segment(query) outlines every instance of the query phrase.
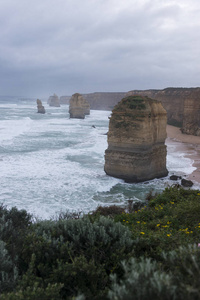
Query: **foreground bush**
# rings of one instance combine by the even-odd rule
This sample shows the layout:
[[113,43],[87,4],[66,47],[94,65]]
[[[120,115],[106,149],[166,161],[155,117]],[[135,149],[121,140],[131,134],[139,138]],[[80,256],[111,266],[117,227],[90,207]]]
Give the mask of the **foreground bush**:
[[186,300],[194,300],[200,299],[200,287],[199,283],[200,273],[200,252],[198,248],[191,245],[187,247],[181,247],[176,251],[172,251],[168,253],[163,253],[164,262],[161,264],[148,258],[141,258],[139,259],[133,258],[128,262],[122,262],[124,273],[120,280],[116,275],[112,275],[112,288],[108,294],[110,300],[146,300],[150,299],[159,300],[169,300],[173,299]]
[[120,274],[121,270],[120,261],[132,255],[133,242],[131,232],[120,223],[116,223],[108,218],[102,217],[92,223],[89,218],[86,217],[81,219],[75,220],[43,221],[30,226],[18,253],[18,273],[22,275],[17,284],[17,292],[16,297],[21,294],[24,298],[28,290],[31,296],[35,289],[48,295],[52,289],[52,295],[59,292],[61,299],[70,299],[71,297],[82,293],[88,297],[95,299],[97,295],[103,299],[109,284],[109,275],[113,272]]
[[[126,299],[150,299],[200,299],[199,285],[200,269],[199,248],[187,245],[200,243],[200,191],[187,190],[177,187],[168,188],[160,195],[148,195],[148,201],[145,205],[129,202],[129,209],[125,210],[114,207],[104,209],[99,207],[94,214],[80,218],[73,215],[72,220],[68,214],[62,216],[55,220],[33,222],[32,217],[25,210],[20,211],[15,208],[10,210],[0,205],[0,299],[13,300],[53,299],[60,300],[64,299],[71,300],[95,299],[99,300],[114,299],[118,300]],[[101,214],[108,215],[102,217]]]

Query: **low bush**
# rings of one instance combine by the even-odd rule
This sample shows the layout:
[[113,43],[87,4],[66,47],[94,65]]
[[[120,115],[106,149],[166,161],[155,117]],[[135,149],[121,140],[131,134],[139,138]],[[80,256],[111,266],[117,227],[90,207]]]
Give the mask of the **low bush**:
[[144,299],[167,300],[175,299],[184,300],[195,300],[200,299],[200,287],[199,283],[200,273],[200,252],[196,245],[189,245],[186,247],[180,247],[176,250],[162,254],[163,258],[162,264],[149,258],[142,257],[138,259],[132,258],[127,262],[122,262],[124,274],[120,278],[115,275],[117,274],[111,275],[112,286],[108,293],[109,300],[146,300]]
[[127,207],[123,208],[113,206],[105,208],[99,208],[92,214],[82,217],[78,214],[63,213],[57,220],[36,221],[25,211],[14,208],[10,210],[0,205],[0,298],[9,300],[16,299],[28,300],[39,299],[95,300],[118,299],[138,299],[146,299],[151,297],[155,299],[181,299],[192,300],[200,299],[199,283],[200,269],[200,256],[199,248],[187,245],[200,243],[200,192],[196,190],[186,190],[178,186],[168,188],[160,195],[150,194],[146,202],[134,204],[131,200]]

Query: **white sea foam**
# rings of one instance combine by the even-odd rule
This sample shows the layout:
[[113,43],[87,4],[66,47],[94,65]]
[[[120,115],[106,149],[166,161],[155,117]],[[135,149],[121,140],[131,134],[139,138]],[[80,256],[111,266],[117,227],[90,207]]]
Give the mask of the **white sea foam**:
[[[57,108],[46,108],[47,114],[41,115],[36,113],[36,104],[24,103],[13,106],[6,110],[0,106],[0,129],[1,144],[0,151],[0,180],[1,184],[0,197],[0,202],[26,210],[42,218],[48,218],[61,210],[81,211],[86,212],[93,210],[99,205],[106,205],[113,204],[120,205],[126,203],[128,199],[144,199],[148,189],[162,190],[169,182],[168,178],[161,180],[153,180],[148,183],[134,184],[126,184],[121,180],[107,176],[104,171],[104,155],[107,144],[108,118],[110,111],[92,111],[84,120],[74,119],[69,119],[68,106]],[[184,157],[183,153],[175,153],[171,147],[168,148],[167,165],[168,169],[171,173],[175,172],[187,174],[193,171],[192,160]]]
[[178,151],[174,150],[176,149],[176,146],[174,145],[167,145],[167,167],[170,172],[171,173],[175,173],[187,175],[191,174],[196,168],[194,167],[193,166],[194,161],[192,159],[185,157],[185,153]]
[[1,142],[4,141],[9,141],[18,136],[26,132],[30,129],[32,121],[29,117],[24,117],[23,119],[19,120],[1,120],[0,123],[0,138]]

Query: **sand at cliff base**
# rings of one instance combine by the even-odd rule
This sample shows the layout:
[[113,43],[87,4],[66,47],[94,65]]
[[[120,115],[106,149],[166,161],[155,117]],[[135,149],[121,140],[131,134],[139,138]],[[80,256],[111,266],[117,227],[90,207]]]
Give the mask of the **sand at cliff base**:
[[180,151],[184,153],[185,153],[185,157],[189,157],[190,158],[194,161],[193,165],[196,169],[193,173],[188,176],[187,175],[187,179],[200,183],[200,137],[184,134],[182,134],[181,129],[170,125],[167,125],[167,134],[166,145],[172,143],[177,146],[176,147],[176,151]]

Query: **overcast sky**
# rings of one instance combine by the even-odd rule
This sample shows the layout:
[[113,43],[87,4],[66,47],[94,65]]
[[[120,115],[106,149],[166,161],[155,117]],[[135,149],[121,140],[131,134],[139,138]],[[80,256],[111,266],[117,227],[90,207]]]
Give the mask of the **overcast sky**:
[[55,92],[58,96],[70,95],[76,92],[85,93],[98,91],[113,92],[124,92],[134,89],[141,89],[173,87],[193,87],[200,86],[200,0],[59,0],[0,0],[0,95],[47,97]]

